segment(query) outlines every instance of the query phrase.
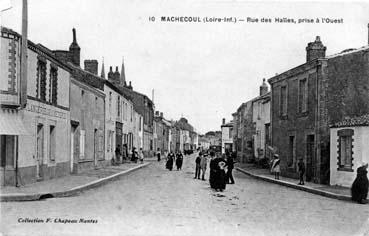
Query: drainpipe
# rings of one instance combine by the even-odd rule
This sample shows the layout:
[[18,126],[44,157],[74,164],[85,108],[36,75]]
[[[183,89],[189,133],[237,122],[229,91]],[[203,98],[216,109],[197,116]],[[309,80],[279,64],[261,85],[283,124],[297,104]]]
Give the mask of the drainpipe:
[[15,167],[15,185],[16,187],[20,187],[19,183],[18,182],[18,137],[20,136],[16,135],[15,138],[15,150],[16,148],[15,152],[16,156]]

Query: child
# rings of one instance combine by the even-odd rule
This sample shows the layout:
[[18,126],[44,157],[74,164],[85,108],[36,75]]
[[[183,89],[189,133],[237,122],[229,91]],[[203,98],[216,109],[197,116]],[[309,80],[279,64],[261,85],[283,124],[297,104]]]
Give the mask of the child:
[[304,185],[304,177],[305,169],[305,165],[302,158],[300,158],[298,164],[299,180],[299,181],[298,185]]
[[274,154],[274,160],[273,160],[271,169],[275,176],[275,179],[279,180],[280,170],[280,161],[279,156],[278,154]]

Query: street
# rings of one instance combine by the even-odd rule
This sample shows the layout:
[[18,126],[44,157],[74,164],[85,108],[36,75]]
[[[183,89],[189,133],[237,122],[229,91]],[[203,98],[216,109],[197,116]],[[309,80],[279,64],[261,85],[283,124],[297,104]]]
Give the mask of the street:
[[[224,192],[216,192],[210,189],[208,181],[194,180],[194,159],[195,155],[184,157],[183,171],[166,171],[164,161],[154,162],[149,166],[125,176],[104,186],[84,192],[75,197],[47,199],[43,201],[25,202],[1,202],[1,232],[6,235],[35,235],[217,235],[361,235],[368,230],[369,205],[361,205],[327,198],[254,179],[236,171],[234,173],[236,185],[228,185]],[[42,219],[52,218],[52,222],[36,223],[18,223],[19,218]],[[60,223],[65,219],[78,221],[82,218],[90,223]],[[54,222],[56,218],[58,223]]]

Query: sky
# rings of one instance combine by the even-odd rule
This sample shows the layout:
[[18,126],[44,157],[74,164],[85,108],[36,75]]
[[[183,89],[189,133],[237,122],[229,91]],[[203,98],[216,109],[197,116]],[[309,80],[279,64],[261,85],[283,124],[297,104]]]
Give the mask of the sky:
[[[29,10],[28,36],[31,41],[42,44],[52,50],[61,49],[67,50],[72,40],[72,27],[76,28],[78,44],[81,48],[81,66],[84,59],[97,59],[99,63],[99,73],[103,56],[105,63],[105,72],[109,71],[109,66],[119,66],[119,72],[123,56],[127,81],[132,81],[133,88],[151,98],[153,89],[155,109],[161,111],[167,119],[177,120],[182,116],[186,117],[199,133],[204,133],[211,130],[219,130],[223,118],[229,121],[234,113],[241,104],[259,95],[259,88],[263,78],[268,78],[304,63],[306,59],[305,46],[319,35],[323,43],[327,48],[327,55],[338,53],[345,49],[362,47],[368,44],[369,2],[339,2],[247,1],[225,0],[185,0],[181,1],[147,0],[143,1],[131,0],[28,0]],[[179,16],[208,17],[233,17],[238,19],[257,18],[271,18],[272,23],[251,22],[221,23],[201,23],[160,22],[161,16]],[[12,8],[1,13],[1,24],[21,33],[21,0],[10,0]],[[343,23],[274,23],[276,17],[280,18],[309,19],[343,19]],[[155,17],[155,21],[150,21],[149,17]]]

